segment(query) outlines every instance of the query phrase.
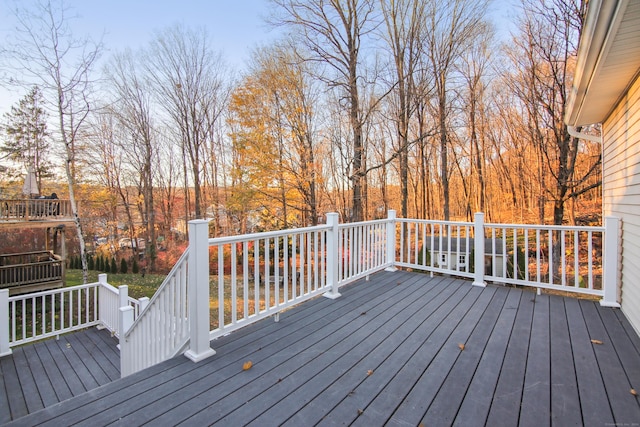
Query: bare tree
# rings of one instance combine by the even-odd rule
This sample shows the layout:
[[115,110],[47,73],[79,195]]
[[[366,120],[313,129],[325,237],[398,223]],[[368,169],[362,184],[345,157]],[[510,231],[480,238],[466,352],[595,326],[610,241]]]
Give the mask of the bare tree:
[[348,0],[344,1],[334,0],[329,1],[319,0],[304,1],[300,0],[271,0],[281,9],[282,15],[274,20],[277,24],[289,25],[298,30],[301,40],[309,50],[311,60],[318,61],[328,68],[330,76],[324,75],[325,81],[332,87],[337,87],[342,90],[349,117],[353,150],[349,178],[351,182],[352,198],[352,220],[359,221],[364,218],[364,191],[366,175],[365,169],[366,161],[365,146],[363,136],[363,126],[367,116],[364,110],[360,92],[360,82],[363,77],[360,69],[363,60],[361,50],[363,38],[374,29],[376,24],[374,18],[375,5],[374,0]]
[[[472,208],[480,212],[486,212],[486,201],[487,183],[485,166],[488,149],[486,142],[486,117],[487,103],[485,98],[486,94],[486,79],[490,62],[491,43],[493,35],[493,30],[488,24],[480,23],[482,30],[479,35],[469,47],[462,56],[458,68],[466,86],[463,90],[464,98],[464,110],[467,116],[466,123],[469,147],[469,155],[472,167],[472,172],[475,176],[477,181],[477,190],[469,193],[476,193],[477,199]],[[472,206],[468,200],[468,214],[471,214]]]
[[209,38],[205,30],[190,30],[178,25],[157,33],[144,60],[147,72],[151,79],[158,104],[164,108],[170,120],[170,127],[176,129],[191,176],[194,191],[195,217],[203,218],[203,165],[206,160],[206,148],[210,146],[209,142],[215,137],[215,126],[219,119],[225,105],[228,92],[225,88],[224,66],[220,55],[212,50]]
[[386,25],[386,31],[385,38],[389,47],[395,68],[395,88],[394,92],[396,105],[395,111],[398,146],[399,177],[401,192],[401,214],[404,218],[408,217],[409,155],[409,145],[410,139],[409,132],[411,120],[416,107],[415,97],[416,95],[415,84],[422,42],[424,13],[424,2],[419,0],[381,0],[380,5]]
[[[142,210],[141,214],[148,245],[144,246],[150,261],[149,267],[151,271],[155,271],[156,249],[156,225],[154,195],[154,177],[152,170],[157,154],[157,146],[152,125],[151,94],[149,86],[146,82],[140,66],[130,50],[114,56],[108,68],[108,78],[109,86],[114,93],[115,99],[110,109],[117,118],[119,123],[127,132],[128,138],[121,143],[127,143],[124,152],[132,164],[132,170],[139,172],[140,191],[142,195]],[[135,241],[136,236],[131,234],[132,242]],[[137,250],[137,245],[132,245],[132,249]]]
[[466,0],[453,0],[446,2],[428,0],[426,8],[426,45],[424,49],[430,62],[431,68],[435,81],[437,104],[435,108],[438,122],[440,154],[440,175],[442,190],[444,220],[450,220],[450,214],[449,163],[448,159],[450,139],[448,121],[451,109],[450,98],[451,93],[450,80],[456,63],[469,44],[482,28],[480,24],[484,18],[487,6],[487,0],[470,1]]
[[573,74],[573,68],[582,21],[581,2],[560,0],[523,0],[524,14],[520,22],[519,33],[508,53],[516,71],[511,76],[509,82],[511,88],[520,98],[528,125],[527,135],[530,143],[537,150],[538,177],[540,181],[539,220],[545,222],[545,201],[550,198],[553,202],[553,223],[558,225],[563,223],[566,201],[600,186],[599,181],[594,182],[591,178],[599,168],[601,160],[599,155],[578,176],[576,167],[582,150],[579,140],[569,135],[563,119]]
[[85,245],[81,222],[75,197],[77,174],[75,161],[80,131],[90,111],[89,97],[91,86],[91,73],[101,51],[101,43],[94,43],[88,38],[78,39],[74,37],[69,27],[69,10],[62,1],[39,0],[32,9],[18,8],[13,11],[18,22],[14,40],[7,50],[11,66],[21,75],[14,82],[28,86],[36,83],[42,88],[47,104],[53,106],[58,124],[56,136],[63,145],[65,154],[64,165],[68,184],[69,196],[79,243],[83,270],[83,280],[87,282],[87,265]]

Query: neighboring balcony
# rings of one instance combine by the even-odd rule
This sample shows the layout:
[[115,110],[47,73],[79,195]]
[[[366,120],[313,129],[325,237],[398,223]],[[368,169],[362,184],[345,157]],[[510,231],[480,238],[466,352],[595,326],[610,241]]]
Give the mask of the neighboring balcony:
[[74,217],[72,212],[70,200],[53,198],[41,197],[40,198],[20,199],[4,199],[0,200],[0,227],[10,227],[24,224],[26,222],[33,226],[40,224],[49,226],[53,223],[67,223],[73,221]]

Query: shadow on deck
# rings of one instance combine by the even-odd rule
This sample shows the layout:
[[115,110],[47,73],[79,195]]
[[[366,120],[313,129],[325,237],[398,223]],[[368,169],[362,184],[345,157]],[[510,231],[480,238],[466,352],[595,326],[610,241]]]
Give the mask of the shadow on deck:
[[[596,302],[552,295],[538,295],[528,290],[497,286],[473,287],[469,281],[399,271],[379,273],[341,289],[342,297],[335,300],[316,298],[281,314],[279,323],[267,319],[211,342],[218,354],[195,365],[185,357],[178,357],[16,420],[15,425],[69,425],[82,422],[96,426],[117,422],[127,425],[139,425],[150,422],[156,425],[317,425],[491,425],[608,425],[640,422],[640,405],[630,389],[640,386],[640,340],[620,310],[600,307]],[[242,370],[246,361],[252,361],[251,369]],[[29,409],[29,413],[46,405],[41,403]],[[9,396],[20,392],[6,387]]]

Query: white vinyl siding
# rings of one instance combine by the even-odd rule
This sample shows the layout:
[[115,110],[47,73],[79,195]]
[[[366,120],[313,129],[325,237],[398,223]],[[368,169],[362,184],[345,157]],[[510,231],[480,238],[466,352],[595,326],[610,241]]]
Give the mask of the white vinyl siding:
[[622,309],[636,331],[640,332],[640,77],[636,79],[603,124],[603,214],[607,216],[612,215],[622,219],[621,286],[621,295]]

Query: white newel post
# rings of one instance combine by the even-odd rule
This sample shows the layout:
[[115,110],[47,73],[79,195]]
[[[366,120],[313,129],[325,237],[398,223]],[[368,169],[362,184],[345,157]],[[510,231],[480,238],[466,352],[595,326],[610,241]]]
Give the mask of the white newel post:
[[475,213],[474,220],[474,280],[473,285],[476,286],[486,287],[486,284],[484,280],[485,236],[484,223],[484,213]]
[[338,213],[327,213],[327,224],[331,227],[328,231],[327,236],[327,252],[326,256],[327,260],[327,283],[331,290],[327,292],[323,295],[328,298],[335,299],[341,296],[338,290],[339,274],[338,276],[339,250],[339,231],[338,227],[339,219]]
[[9,326],[9,289],[1,289],[0,294],[0,357],[12,354],[12,351],[9,344],[10,333]]
[[396,243],[396,210],[388,210],[388,221],[386,225],[386,261],[388,265],[385,269],[385,271],[398,271],[395,265]]
[[210,347],[209,334],[210,330],[209,317],[209,240],[208,220],[191,220],[189,224],[188,278],[187,289],[188,294],[190,337],[189,350],[185,351],[185,356],[196,363],[215,354],[214,350]]
[[[134,308],[128,305],[119,307],[119,326],[118,324],[119,332],[119,345],[121,346],[125,342],[124,337],[125,333],[129,330],[132,325],[134,321]],[[119,348],[122,350],[122,347]]]
[[118,330],[120,331],[119,340],[117,347],[120,351],[120,367],[121,379],[134,372],[132,364],[131,350],[130,345],[124,336],[124,332],[130,329],[134,321],[134,309],[130,306],[118,308],[119,319]]
[[[98,316],[101,323],[96,327],[99,329],[105,328],[105,319],[108,315],[109,309],[109,303],[110,299],[102,296],[103,291],[104,287],[102,285],[107,284],[107,275],[104,273],[98,275],[98,283],[102,286],[98,286]],[[115,328],[119,325],[110,325]],[[119,313],[116,313],[117,318],[119,318]],[[109,316],[114,316],[113,312]]]
[[[128,302],[128,285],[122,285],[118,287],[118,307],[122,314],[122,309],[130,306]],[[134,318],[134,312],[132,309],[131,314],[131,319],[129,324],[128,318],[126,322],[120,322],[119,336],[124,338],[124,335],[132,325]],[[125,316],[129,316],[129,312],[127,311]]]
[[619,269],[620,231],[620,218],[609,216],[604,218],[604,226],[605,230],[603,254],[603,277],[602,284],[604,296],[600,301],[601,306],[620,308],[620,305],[617,300],[618,278]]

